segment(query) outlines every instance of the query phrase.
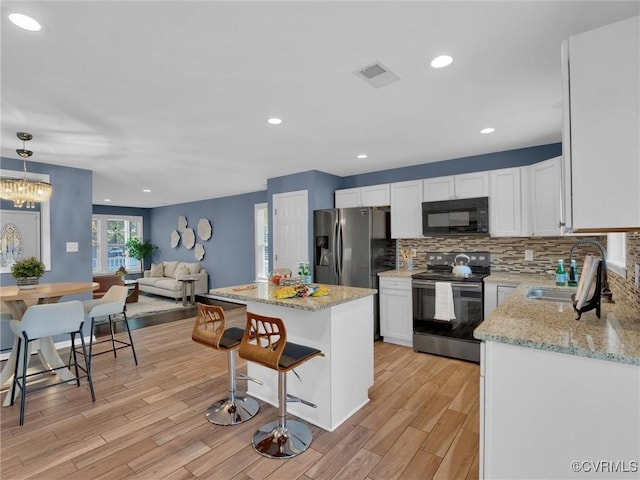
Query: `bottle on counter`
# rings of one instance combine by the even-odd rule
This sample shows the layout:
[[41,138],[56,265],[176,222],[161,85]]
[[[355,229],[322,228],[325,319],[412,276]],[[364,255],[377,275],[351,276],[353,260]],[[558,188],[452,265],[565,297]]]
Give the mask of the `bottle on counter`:
[[578,269],[576,264],[576,260],[571,259],[570,269],[568,283],[569,286],[574,286],[574,287],[578,285],[579,278]]
[[565,271],[564,267],[564,263],[562,259],[558,259],[558,264],[556,270],[555,277],[556,281],[555,282],[557,286],[566,286],[567,280],[566,272]]

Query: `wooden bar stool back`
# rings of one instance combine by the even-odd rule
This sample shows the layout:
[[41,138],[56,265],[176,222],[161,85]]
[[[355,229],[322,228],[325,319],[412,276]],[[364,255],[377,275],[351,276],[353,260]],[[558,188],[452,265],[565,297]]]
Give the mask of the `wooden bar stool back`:
[[303,452],[310,446],[313,436],[309,426],[299,421],[287,421],[287,401],[296,401],[315,408],[314,404],[288,394],[286,387],[286,376],[287,372],[316,356],[324,356],[323,352],[317,349],[287,341],[287,336],[284,324],[280,318],[263,316],[247,311],[247,323],[242,339],[239,350],[240,357],[274,370],[278,372],[278,420],[265,425],[255,432],[252,441],[255,450],[266,457],[284,459],[293,457]]
[[259,411],[259,405],[255,399],[237,395],[237,379],[257,381],[247,376],[236,373],[236,360],[235,353],[239,346],[243,333],[243,329],[236,327],[226,328],[226,320],[223,309],[218,306],[197,303],[198,313],[192,333],[192,340],[213,349],[226,352],[228,360],[228,388],[229,396],[214,403],[207,409],[206,416],[210,423],[221,425],[235,425],[250,419]]

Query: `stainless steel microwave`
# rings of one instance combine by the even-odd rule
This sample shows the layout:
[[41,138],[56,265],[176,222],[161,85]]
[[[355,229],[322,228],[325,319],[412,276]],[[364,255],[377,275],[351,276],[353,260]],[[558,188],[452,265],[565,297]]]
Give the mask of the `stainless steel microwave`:
[[423,236],[474,235],[489,235],[489,221],[488,196],[472,198],[426,202],[422,202],[422,210]]

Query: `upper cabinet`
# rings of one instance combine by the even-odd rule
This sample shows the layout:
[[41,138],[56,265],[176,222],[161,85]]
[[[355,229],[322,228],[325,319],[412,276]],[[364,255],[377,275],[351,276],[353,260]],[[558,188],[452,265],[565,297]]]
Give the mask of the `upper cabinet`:
[[387,184],[362,187],[338,190],[335,191],[335,208],[343,208],[367,206],[386,206],[390,205],[390,185]]
[[563,45],[564,109],[563,138],[564,212],[566,231],[584,232],[595,231],[640,230],[640,224],[640,87],[640,17],[634,17],[571,37]]
[[561,166],[562,157],[556,157],[527,167],[530,185],[529,206],[529,221],[525,224],[531,226],[531,236],[558,236],[562,235],[561,226]]
[[424,191],[423,193],[424,201],[436,201],[463,198],[485,197],[489,195],[489,175],[487,171],[450,176],[429,178],[424,180]]
[[490,218],[490,230],[491,236],[521,236],[523,233],[523,202],[522,204],[523,192],[521,182],[523,169],[519,167],[500,169],[490,171],[491,193],[489,200]]
[[391,200],[391,234],[392,238],[417,238],[422,237],[422,210],[423,180],[412,181],[393,183],[390,186]]

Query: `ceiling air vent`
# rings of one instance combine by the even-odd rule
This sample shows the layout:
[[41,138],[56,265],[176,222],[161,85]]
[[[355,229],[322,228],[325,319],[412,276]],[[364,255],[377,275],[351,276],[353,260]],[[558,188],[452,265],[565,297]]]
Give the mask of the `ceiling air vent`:
[[373,87],[378,88],[388,85],[400,79],[398,76],[380,62],[377,62],[364,67],[354,72],[358,76]]

